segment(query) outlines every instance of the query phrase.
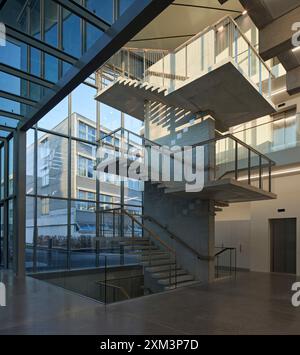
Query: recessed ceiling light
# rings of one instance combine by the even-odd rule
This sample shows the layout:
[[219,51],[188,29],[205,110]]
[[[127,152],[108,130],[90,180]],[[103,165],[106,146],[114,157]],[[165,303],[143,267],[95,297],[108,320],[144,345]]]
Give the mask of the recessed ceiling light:
[[242,15],[246,15],[247,14],[247,10],[244,10],[242,13]]
[[222,32],[224,30],[224,26],[222,24],[217,30],[218,32]]
[[292,52],[295,52],[300,50],[300,46],[298,46],[294,48],[293,47]]

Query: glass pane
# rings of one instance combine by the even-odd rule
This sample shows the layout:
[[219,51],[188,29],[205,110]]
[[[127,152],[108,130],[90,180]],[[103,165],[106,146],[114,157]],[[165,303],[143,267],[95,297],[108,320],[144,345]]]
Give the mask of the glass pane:
[[67,268],[67,219],[67,201],[48,198],[39,199],[37,205],[37,225],[38,229],[37,246],[37,271],[56,270],[62,270]]
[[120,0],[120,15],[121,15],[125,12],[128,7],[134,3],[134,0]]
[[27,0],[11,0],[6,2],[2,10],[1,11],[1,16],[0,20],[26,33],[28,33],[27,29],[28,25],[28,19],[27,17],[28,13],[26,10],[25,3],[29,3],[28,2]]
[[6,64],[12,67],[26,71],[27,67],[27,46],[22,43],[12,39],[8,38],[7,39],[5,48],[1,48],[0,53],[0,62],[4,64]]
[[89,49],[100,37],[103,32],[94,26],[90,25],[91,24],[86,23],[86,49]]
[[14,190],[13,181],[14,183],[14,158],[13,153],[14,155],[14,145],[13,138],[9,140],[8,147],[9,160],[8,167],[8,194],[11,195],[13,194]]
[[34,130],[28,130],[26,134],[27,143],[26,148],[26,194],[34,194],[34,182],[35,184],[34,177],[35,157],[34,134]]
[[40,22],[40,0],[36,0],[32,2],[31,1],[30,10],[30,34],[36,38],[39,39],[41,39],[40,28],[41,27]]
[[[72,93],[72,106],[71,113],[72,135],[76,137],[82,138],[90,141],[95,143],[96,137],[96,110],[97,102],[94,98],[96,94],[96,90],[84,84],[80,84]],[[84,131],[84,124],[85,126],[85,134]]]
[[[96,231],[96,204],[93,202],[88,202],[84,203],[80,201],[72,201],[71,216],[71,247],[72,251],[71,256],[71,267],[75,268],[96,267],[96,247],[95,243]],[[86,197],[89,197],[87,192]]]
[[4,266],[4,231],[4,208],[1,204],[0,209],[0,266]]
[[81,55],[81,39],[80,22],[80,18],[69,11],[65,9],[63,9],[63,49],[68,53],[76,57],[80,57]]
[[[75,182],[72,186],[72,198],[79,198],[80,194],[78,193],[81,191],[89,192],[91,194],[96,194],[96,173],[94,170],[95,161],[96,157],[96,147],[88,144],[74,141],[72,143],[72,182]],[[86,198],[89,196],[82,196],[80,198]],[[95,198],[88,198],[93,200]]]
[[0,192],[0,198],[3,199],[4,197],[4,163],[5,157],[4,152],[4,147],[3,145],[0,149],[0,159],[1,163],[0,168],[0,187],[1,185]]
[[28,272],[33,271],[33,267],[34,243],[34,214],[35,198],[31,197],[27,197],[26,200],[26,269]]
[[68,139],[52,134],[41,134],[40,132],[38,139],[38,158],[37,173],[38,177],[37,188],[38,195],[45,195],[63,197],[67,197],[68,193]]
[[14,242],[14,207],[13,200],[9,200],[8,205],[8,262],[9,268],[12,268],[13,263],[13,259],[14,253],[13,254]]
[[42,128],[59,132],[59,133],[68,134],[68,97],[66,97],[54,108],[48,113],[38,122],[38,126]]
[[86,8],[97,16],[109,23],[113,23],[113,0],[104,0],[98,1],[100,0],[86,0]]
[[45,41],[53,46],[57,47],[58,45],[58,5],[51,0],[45,1]]
[[102,103],[100,105],[100,119],[101,129],[102,129],[107,133],[121,127],[121,112],[113,108]]

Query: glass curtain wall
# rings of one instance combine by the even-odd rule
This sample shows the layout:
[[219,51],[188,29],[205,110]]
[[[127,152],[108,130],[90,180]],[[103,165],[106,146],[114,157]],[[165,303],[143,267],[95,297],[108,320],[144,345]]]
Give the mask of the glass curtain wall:
[[97,231],[110,229],[111,220],[99,221],[97,227],[97,211],[123,207],[140,214],[142,213],[142,203],[143,187],[140,182],[128,179],[122,182],[118,176],[105,173],[100,182],[95,172],[97,149],[100,137],[109,133],[117,127],[123,127],[139,133],[141,123],[133,118],[100,103],[95,100],[96,88],[89,83],[83,83],[42,119],[34,129],[30,129],[27,133],[26,209],[26,265],[28,271],[63,270],[73,268],[80,268],[101,266],[101,259],[102,253],[108,253],[107,249],[101,249],[96,241]]
[[15,199],[14,190],[14,141],[12,137],[7,140],[0,143],[0,267],[8,268],[13,266],[14,258],[14,197]]
[[[28,272],[40,272],[50,270],[63,270],[103,266],[102,254],[108,255],[108,250],[99,245],[98,237],[101,230],[105,230],[110,222],[100,220],[97,216],[101,210],[123,207],[142,213],[142,186],[137,182],[131,181],[121,182],[118,176],[107,174],[100,182],[96,177],[96,156],[100,138],[121,126],[139,133],[141,125],[138,121],[108,106],[101,104],[94,99],[96,92],[95,76],[92,75],[38,122],[36,126],[27,132],[26,209],[26,267]],[[78,31],[78,37],[85,31],[91,38],[96,35],[94,29],[88,25],[82,26],[76,16],[63,10],[63,49],[78,57],[93,40],[74,44],[69,37]],[[133,1],[87,1],[83,3],[89,10],[112,23],[117,13],[122,13]],[[52,4],[47,13],[47,30],[44,36],[50,44],[55,45],[58,30],[53,18],[57,16],[57,5]],[[52,67],[58,65],[50,60]],[[118,12],[115,7],[117,3],[120,7]],[[113,258],[117,264],[117,258]]]

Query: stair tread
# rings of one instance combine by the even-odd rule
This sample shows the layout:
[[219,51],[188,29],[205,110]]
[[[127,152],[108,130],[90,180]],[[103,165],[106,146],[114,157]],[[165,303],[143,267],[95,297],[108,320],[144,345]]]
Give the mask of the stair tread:
[[[185,287],[186,287],[194,285],[199,284],[199,281],[193,280],[195,281],[189,281],[180,283],[176,285],[176,288]],[[163,289],[166,291],[169,290],[174,290],[175,288],[175,285],[171,286],[167,286]]]
[[150,262],[146,261],[145,261],[141,263],[145,266],[157,266],[167,265],[171,265],[175,264],[175,260],[173,261],[172,261],[165,259],[158,259],[160,260],[155,260],[151,261],[151,263],[151,265],[149,265]]
[[183,282],[190,281],[194,280],[194,277],[192,275],[189,274],[185,275],[179,276],[175,278],[175,277],[170,278],[160,279],[157,281],[161,284],[169,285],[171,284],[175,284],[175,281],[178,284]]
[[[152,277],[158,279],[165,279],[169,277],[171,272],[172,277],[175,273],[175,271],[172,267],[172,270],[167,270],[163,272],[156,272],[152,273]],[[182,269],[177,269],[176,272],[177,276],[189,275],[188,274],[188,272]]]
[[[166,271],[170,269],[170,266],[168,265],[162,265],[160,266],[152,266],[154,267],[150,266],[146,267],[146,270],[151,273],[155,273],[162,272]],[[177,270],[181,269],[181,268],[178,264],[176,268]],[[174,270],[174,267],[173,268]]]

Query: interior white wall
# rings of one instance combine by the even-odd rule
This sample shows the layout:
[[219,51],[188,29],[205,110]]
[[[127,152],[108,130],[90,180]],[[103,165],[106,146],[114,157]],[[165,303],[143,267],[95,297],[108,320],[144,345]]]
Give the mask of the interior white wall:
[[[283,177],[273,179],[274,192],[278,195],[276,200],[256,202],[251,203],[251,243],[250,247],[251,261],[250,266],[253,271],[270,272],[270,240],[269,219],[276,218],[297,218],[297,275],[300,275],[300,210],[299,206],[300,196],[300,183],[299,185],[300,174],[296,175]],[[279,214],[278,209],[285,209],[285,212]]]
[[222,212],[218,212],[216,216],[215,239],[216,246],[235,247],[237,251],[237,268],[250,269],[250,210],[251,208],[250,203],[239,203],[237,204],[233,204],[229,207],[225,207]]
[[[295,175],[273,178],[273,190],[277,195],[277,199],[273,200],[234,204],[226,208],[221,212],[217,213],[216,220],[215,237],[216,245],[223,245],[226,247],[237,247],[237,255],[238,267],[243,268],[248,268],[252,271],[263,272],[270,272],[270,248],[269,219],[276,218],[297,218],[297,275],[300,275],[300,183],[300,174]],[[278,212],[278,209],[285,209],[285,212]]]

